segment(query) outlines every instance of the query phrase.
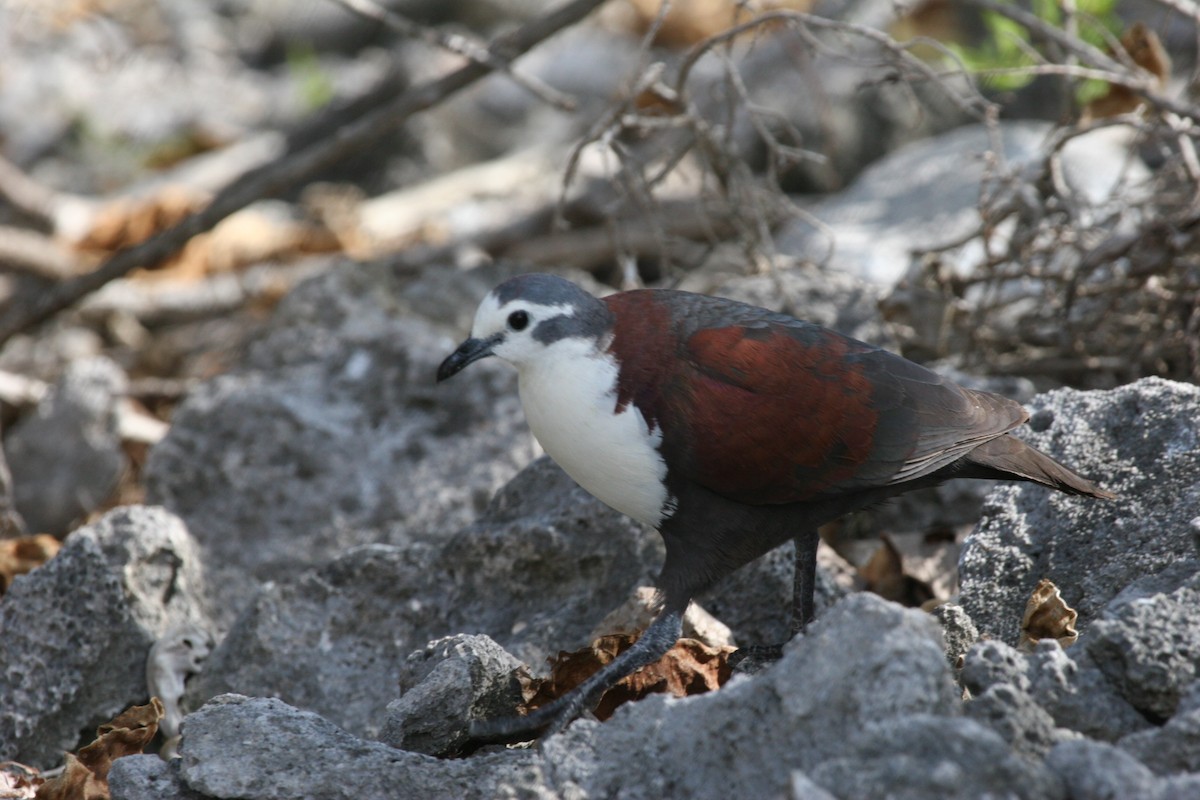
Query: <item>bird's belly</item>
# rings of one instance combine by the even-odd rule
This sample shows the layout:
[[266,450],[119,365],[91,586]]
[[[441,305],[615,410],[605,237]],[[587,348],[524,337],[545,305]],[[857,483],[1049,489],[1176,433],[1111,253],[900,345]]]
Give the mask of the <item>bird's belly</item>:
[[[530,428],[545,451],[583,488],[609,506],[646,524],[657,527],[663,520],[669,506],[665,480],[667,467],[658,449],[662,432],[651,431],[640,411],[632,403],[616,414],[615,367],[607,364],[605,359],[588,359],[592,363],[556,370],[554,374],[522,374],[520,382],[521,400]],[[598,362],[611,369],[597,369]]]

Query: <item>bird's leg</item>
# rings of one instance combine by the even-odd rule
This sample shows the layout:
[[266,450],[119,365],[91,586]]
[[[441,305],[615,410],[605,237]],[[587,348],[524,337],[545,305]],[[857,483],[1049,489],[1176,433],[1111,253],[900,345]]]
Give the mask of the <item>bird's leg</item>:
[[817,530],[810,530],[795,537],[793,597],[791,628],[791,636],[805,632],[808,624],[815,618],[815,606],[814,602],[817,553],[820,539]]
[[[815,530],[808,530],[794,538],[794,561],[793,592],[789,639],[804,632],[815,616],[814,605],[816,557],[819,536]],[[775,661],[782,657],[784,642],[779,644],[755,645],[740,648],[731,655],[729,663],[732,668],[748,660],[757,665],[748,667],[750,672],[756,671],[765,662]]]
[[683,613],[688,601],[677,603],[666,606],[632,646],[569,693],[525,716],[472,721],[470,728],[471,739],[480,743],[494,743],[524,741],[542,735],[551,735],[558,732],[585,711],[592,709],[606,691],[625,677],[640,668],[658,660],[677,642],[681,634]]

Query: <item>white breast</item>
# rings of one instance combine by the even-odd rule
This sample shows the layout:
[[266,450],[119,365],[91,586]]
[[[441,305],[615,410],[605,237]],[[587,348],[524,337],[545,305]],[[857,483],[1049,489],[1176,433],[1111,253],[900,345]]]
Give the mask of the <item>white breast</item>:
[[593,343],[580,339],[565,339],[548,346],[545,358],[519,368],[520,397],[530,428],[545,451],[583,488],[611,507],[653,527],[659,525],[667,514],[668,494],[664,483],[667,467],[657,449],[662,432],[650,429],[641,412],[630,403],[620,414],[615,413],[617,364],[611,356],[596,353]]

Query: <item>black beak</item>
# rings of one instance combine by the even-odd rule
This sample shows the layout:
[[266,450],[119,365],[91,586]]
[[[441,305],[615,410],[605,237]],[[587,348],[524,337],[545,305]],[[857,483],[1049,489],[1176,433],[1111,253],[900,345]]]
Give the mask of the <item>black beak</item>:
[[437,381],[441,382],[453,376],[472,363],[483,358],[492,355],[492,349],[502,340],[502,334],[497,334],[486,339],[468,338],[449,356],[440,365],[437,372]]

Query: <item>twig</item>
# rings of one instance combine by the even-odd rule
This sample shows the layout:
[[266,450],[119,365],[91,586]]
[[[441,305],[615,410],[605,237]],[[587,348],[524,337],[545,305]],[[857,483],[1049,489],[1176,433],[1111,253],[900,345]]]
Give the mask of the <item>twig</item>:
[[1174,10],[1185,16],[1189,17],[1200,26],[1200,5],[1190,0],[1154,0],[1159,4],[1165,6]]
[[[208,231],[224,218],[261,198],[276,194],[345,157],[363,152],[374,142],[416,114],[431,107],[490,73],[490,68],[473,61],[443,77],[415,87],[303,149],[255,169],[218,193],[210,204],[173,227],[129,249],[120,251],[95,271],[55,287],[27,305],[9,309],[0,320],[0,345],[17,333],[56,314],[107,283],[139,267],[155,264],[172,255],[195,235]],[[509,59],[523,53],[560,30],[584,18],[605,0],[575,0],[494,40],[488,50]]]
[[58,196],[54,191],[35,182],[8,160],[0,156],[0,195],[9,200],[13,206],[43,222],[53,224],[54,210],[58,205]]
[[79,273],[85,261],[80,255],[49,237],[35,231],[7,226],[0,226],[0,270],[13,269],[32,273],[54,281],[61,281]]
[[951,101],[969,116],[985,119],[995,106],[976,91],[971,97],[963,97],[951,91],[945,83],[945,76],[938,73],[933,67],[911,54],[910,49],[918,44],[931,44],[922,38],[899,44],[885,32],[852,23],[822,17],[797,11],[781,10],[764,13],[744,23],[732,27],[703,41],[689,50],[679,68],[674,88],[677,95],[683,98],[686,94],[686,87],[691,71],[702,56],[714,47],[755,28],[777,22],[783,22],[794,28],[812,47],[826,53],[830,49],[814,35],[811,29],[825,30],[857,36],[885,49],[926,79],[943,87]]
[[486,46],[464,35],[446,32],[411,21],[395,11],[376,4],[373,0],[335,0],[347,9],[368,19],[383,24],[403,36],[421,41],[432,46],[441,48],[505,75],[543,101],[565,111],[575,111],[576,105],[572,98],[554,89],[538,79],[518,73],[506,59],[489,50]]
[[1078,57],[1081,62],[1091,66],[1094,70],[1079,70],[1068,65],[1057,65],[1054,72],[1075,77],[1094,77],[1124,86],[1140,96],[1151,105],[1200,123],[1200,109],[1170,98],[1158,90],[1158,77],[1140,68],[1132,68],[1094,46],[1041,19],[1035,15],[1013,4],[1002,3],[995,0],[967,0],[971,4],[1004,16]]
[[567,195],[578,168],[581,156],[586,148],[601,139],[633,105],[639,96],[656,84],[663,69],[661,64],[650,64],[648,60],[652,44],[665,21],[671,5],[671,0],[662,0],[657,13],[644,35],[639,46],[639,59],[635,69],[631,72],[621,101],[613,104],[572,148],[568,155],[561,182],[560,197],[553,224],[556,229],[566,228],[563,216]]
[[90,211],[94,205],[92,201],[83,197],[53,190],[36,182],[10,161],[0,156],[0,197],[6,198],[13,206],[56,230],[90,216]]
[[321,270],[321,259],[309,259],[300,263],[283,265],[267,263],[259,264],[244,270],[222,272],[206,276],[197,281],[175,282],[115,281],[87,298],[78,308],[81,319],[95,323],[115,315],[126,316],[149,328],[165,325],[213,318],[243,307],[249,302],[278,296]]

